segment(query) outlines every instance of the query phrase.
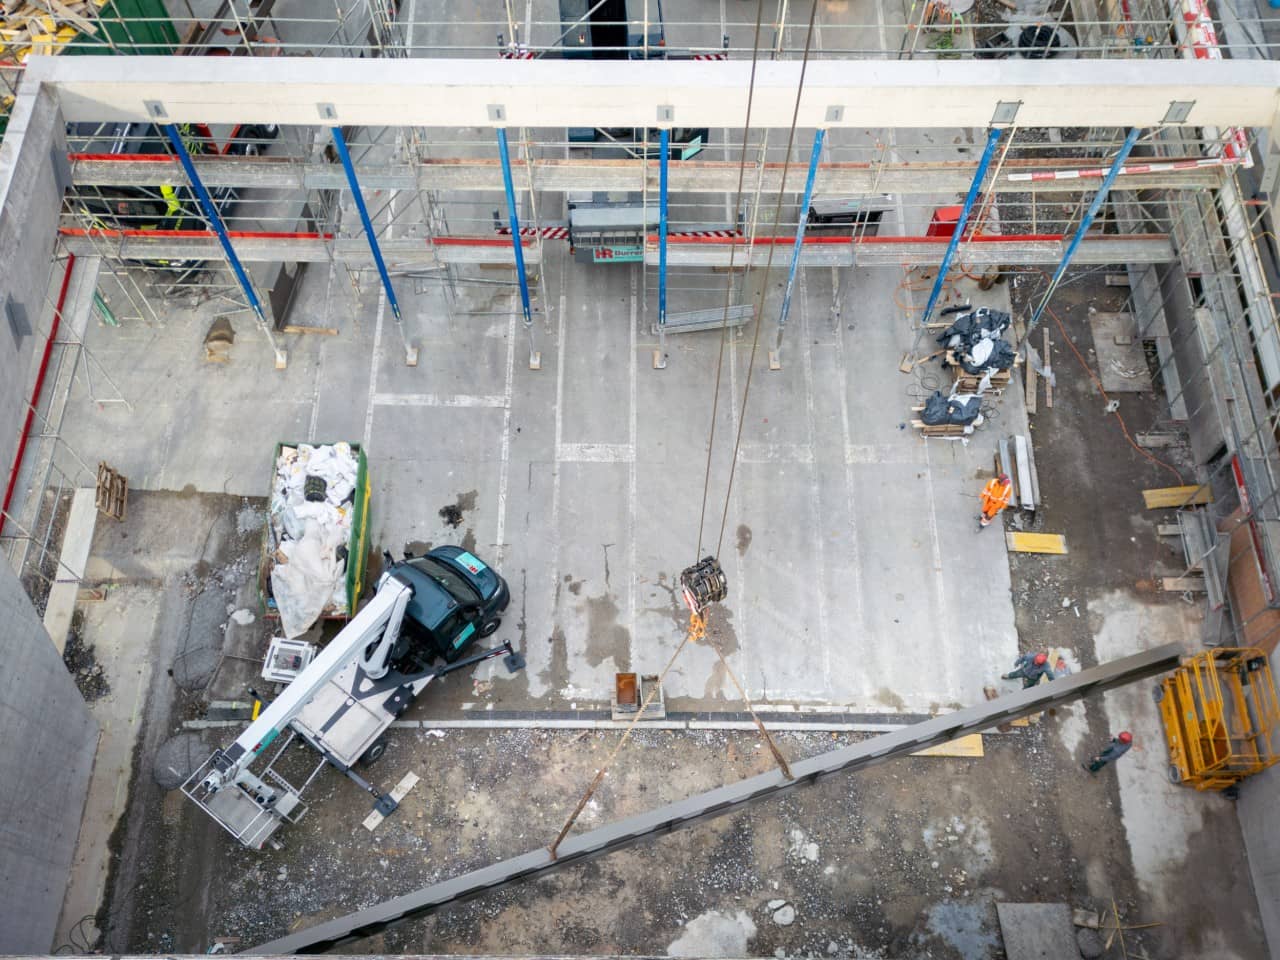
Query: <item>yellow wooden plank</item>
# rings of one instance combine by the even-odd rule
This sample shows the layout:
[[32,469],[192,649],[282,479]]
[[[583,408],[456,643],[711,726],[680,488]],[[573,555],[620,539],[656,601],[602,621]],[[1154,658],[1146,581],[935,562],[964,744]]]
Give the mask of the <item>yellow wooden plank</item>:
[[1010,531],[1006,533],[1006,541],[1008,549],[1018,552],[1064,555],[1068,552],[1064,536],[1059,534],[1042,534]]
[[1176,487],[1145,489],[1143,493],[1146,509],[1175,508],[1194,505],[1205,505],[1213,502],[1212,492],[1207,485],[1190,485]]
[[980,758],[984,756],[984,748],[981,734],[972,734],[962,736],[947,743],[934,746],[913,752],[911,756],[975,758]]

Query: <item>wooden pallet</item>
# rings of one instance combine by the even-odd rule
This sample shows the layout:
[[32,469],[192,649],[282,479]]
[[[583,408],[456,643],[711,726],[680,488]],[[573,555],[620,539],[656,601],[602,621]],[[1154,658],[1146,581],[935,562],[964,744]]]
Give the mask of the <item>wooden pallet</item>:
[[961,438],[967,436],[964,425],[952,424],[926,425],[921,419],[913,419],[910,424],[920,431],[923,437],[956,438]]
[[[953,351],[948,350],[945,356],[945,362],[953,372],[953,380],[960,393],[976,393],[983,378],[982,376],[968,374],[959,363]],[[999,395],[1011,382],[1012,370],[997,371],[991,375],[988,393]],[[1022,362],[1022,355],[1018,354],[1015,358],[1015,367],[1020,366]]]
[[100,462],[98,467],[95,502],[100,513],[122,522],[126,518],[128,488],[127,479],[104,462]]

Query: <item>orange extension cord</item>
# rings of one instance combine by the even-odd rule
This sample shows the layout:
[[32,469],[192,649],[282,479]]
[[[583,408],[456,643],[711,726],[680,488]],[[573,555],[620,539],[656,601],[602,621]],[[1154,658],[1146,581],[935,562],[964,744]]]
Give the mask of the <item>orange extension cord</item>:
[[[1050,308],[1046,306],[1046,310],[1056,323],[1061,336],[1095,385],[1099,393],[1109,405],[1111,401],[1102,384],[1068,334],[1060,317]],[[1145,458],[1169,471],[1177,478],[1179,486],[1186,485],[1182,475],[1175,467],[1153,455],[1136,443],[1132,437],[1122,416],[1117,408],[1113,413],[1128,443]],[[1039,271],[1047,280],[1049,276],[1042,271]]]

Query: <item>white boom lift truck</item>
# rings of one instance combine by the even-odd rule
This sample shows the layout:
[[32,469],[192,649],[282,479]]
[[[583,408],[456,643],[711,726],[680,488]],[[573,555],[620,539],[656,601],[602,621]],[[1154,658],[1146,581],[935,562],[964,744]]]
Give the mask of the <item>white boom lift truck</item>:
[[[504,579],[472,554],[455,546],[445,546],[395,564],[388,555],[375,595],[230,746],[215,751],[184,783],[182,791],[248,848],[260,849],[286,821],[295,822],[307,811],[301,795],[327,763],[339,770],[374,797],[376,810],[386,816],[399,804],[355,772],[355,765],[375,762],[385,750],[384,733],[433,679],[506,653],[506,667],[514,673],[525,665],[509,643],[463,658],[473,641],[496,631],[511,595]],[[322,757],[298,788],[274,767],[298,738]],[[271,756],[258,774],[249,768],[271,748]]]

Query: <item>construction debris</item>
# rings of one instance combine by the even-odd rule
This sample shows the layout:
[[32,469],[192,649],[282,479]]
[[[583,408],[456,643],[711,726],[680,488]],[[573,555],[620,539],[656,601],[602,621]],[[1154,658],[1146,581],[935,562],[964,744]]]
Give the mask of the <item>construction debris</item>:
[[24,64],[30,55],[58,55],[81,34],[96,35],[99,30],[92,20],[96,9],[105,5],[106,0],[71,0],[65,3],[54,0],[35,0],[31,2],[4,4],[4,15],[0,22],[0,33],[6,57]]
[[228,363],[230,350],[235,341],[235,332],[228,318],[224,316],[217,319],[213,322],[205,336],[204,343],[206,351],[205,361],[219,363]]

